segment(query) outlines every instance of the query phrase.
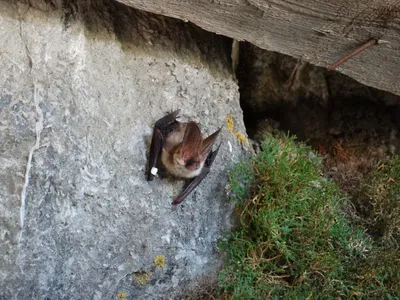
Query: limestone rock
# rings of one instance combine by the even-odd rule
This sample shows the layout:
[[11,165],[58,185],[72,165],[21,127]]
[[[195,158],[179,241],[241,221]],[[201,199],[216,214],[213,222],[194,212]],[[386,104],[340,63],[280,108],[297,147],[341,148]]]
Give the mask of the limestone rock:
[[167,113],[180,108],[184,119],[193,119],[200,122],[204,134],[209,134],[225,123],[226,115],[232,115],[237,129],[245,133],[239,101],[238,87],[223,56],[226,40],[211,34],[198,39],[196,29],[185,23],[139,12],[115,2],[98,1],[90,8],[90,2],[73,1],[74,5],[60,9],[51,1],[31,1],[31,7],[19,2],[0,1],[1,46],[0,111],[0,299],[158,299],[171,299],[200,278],[216,275],[221,259],[216,252],[217,240],[230,226],[231,205],[226,198],[227,170],[244,156],[245,152],[232,134],[224,130],[221,135],[222,147],[210,174],[196,191],[178,207],[171,206],[171,200],[180,190],[183,182],[157,178],[149,184],[144,178],[153,123]]

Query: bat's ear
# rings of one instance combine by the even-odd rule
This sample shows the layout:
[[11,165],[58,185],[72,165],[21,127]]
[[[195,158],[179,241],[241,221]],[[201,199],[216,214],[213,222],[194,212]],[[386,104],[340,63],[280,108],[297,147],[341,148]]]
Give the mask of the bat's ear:
[[214,143],[220,132],[222,128],[222,127],[208,137],[203,141],[202,146],[200,152],[202,156],[203,157],[207,157],[207,156],[210,152]]
[[181,158],[185,161],[191,158],[198,156],[200,148],[202,144],[202,137],[200,129],[196,123],[194,122],[189,122],[187,124],[181,148]]

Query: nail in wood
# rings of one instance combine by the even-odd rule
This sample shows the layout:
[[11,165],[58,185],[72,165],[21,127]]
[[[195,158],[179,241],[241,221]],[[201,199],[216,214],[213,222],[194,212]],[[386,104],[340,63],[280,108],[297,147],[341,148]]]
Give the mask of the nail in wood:
[[328,66],[328,71],[330,71],[334,70],[339,66],[351,58],[363,51],[369,47],[378,43],[378,39],[373,38],[368,41],[361,46],[356,49],[350,53],[348,55],[344,56],[334,63]]

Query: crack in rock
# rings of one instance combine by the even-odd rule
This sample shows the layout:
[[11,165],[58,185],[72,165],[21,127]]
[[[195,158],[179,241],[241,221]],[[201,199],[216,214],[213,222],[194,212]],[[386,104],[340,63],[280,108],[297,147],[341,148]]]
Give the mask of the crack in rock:
[[19,16],[19,22],[20,28],[19,32],[22,42],[23,42],[28,60],[28,66],[29,72],[32,82],[34,93],[34,100],[36,115],[37,115],[36,119],[35,128],[36,137],[35,144],[31,148],[28,153],[28,157],[21,194],[20,213],[20,227],[21,231],[20,233],[19,240],[21,240],[24,223],[25,219],[26,211],[26,191],[29,184],[29,177],[30,171],[32,164],[33,153],[40,148],[40,136],[43,129],[43,112],[40,106],[40,102],[38,94],[38,88],[36,82],[32,73],[33,66],[33,62],[29,48],[26,39],[23,34],[21,13]]
[[39,104],[38,93],[38,89],[35,83],[34,86],[34,97],[35,107],[37,115],[37,120],[35,126],[36,135],[36,139],[35,143],[29,152],[28,157],[24,178],[24,182],[23,187],[21,193],[21,198],[20,219],[20,223],[21,231],[23,227],[26,211],[26,190],[29,184],[29,175],[32,163],[33,153],[40,148],[40,136],[43,129],[43,113],[41,109]]

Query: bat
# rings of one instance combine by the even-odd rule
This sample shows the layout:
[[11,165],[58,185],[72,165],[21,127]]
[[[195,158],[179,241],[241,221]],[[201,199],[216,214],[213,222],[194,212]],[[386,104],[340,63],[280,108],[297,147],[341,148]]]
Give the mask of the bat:
[[222,128],[222,127],[208,137],[203,139],[200,129],[197,123],[193,122],[182,123],[176,120],[180,111],[179,109],[159,119],[154,125],[152,139],[150,148],[149,167],[147,178],[148,181],[152,181],[157,174],[157,166],[160,160],[169,173],[176,177],[187,179],[182,192],[173,200],[172,204],[176,205],[181,203],[201,182],[207,176],[220,148],[221,143],[214,152],[212,148]]

